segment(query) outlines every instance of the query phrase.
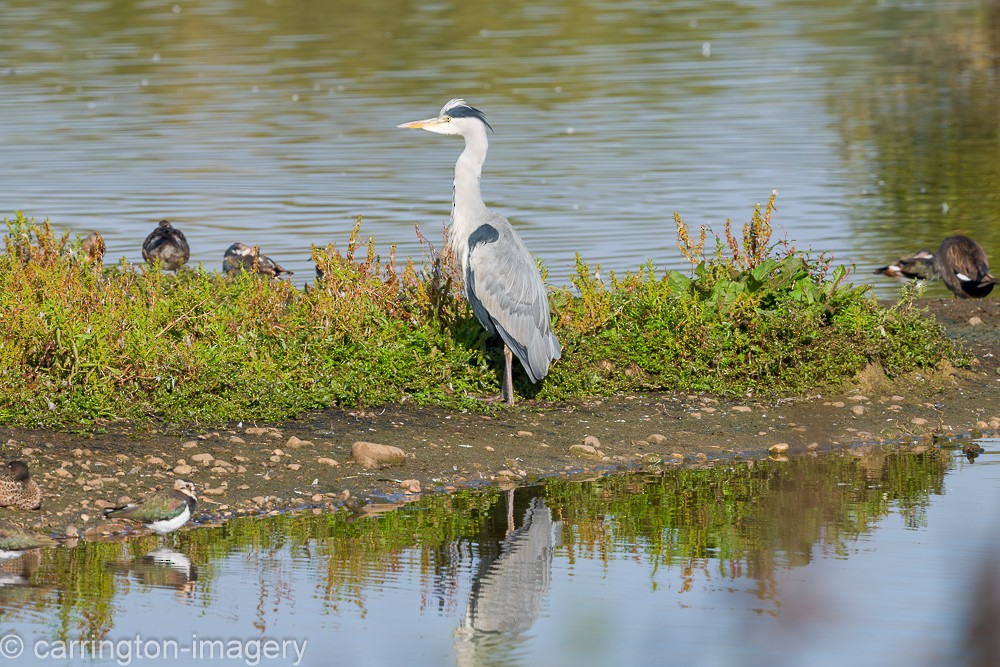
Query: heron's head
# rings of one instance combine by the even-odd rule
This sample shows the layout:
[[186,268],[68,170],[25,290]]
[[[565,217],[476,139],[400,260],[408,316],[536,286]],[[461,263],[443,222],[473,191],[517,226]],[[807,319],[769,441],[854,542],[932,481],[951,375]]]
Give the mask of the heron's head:
[[417,128],[441,134],[458,135],[463,135],[475,127],[485,127],[492,131],[492,127],[488,123],[483,112],[469,105],[462,99],[453,99],[443,106],[438,117],[406,123],[397,126],[403,128]]

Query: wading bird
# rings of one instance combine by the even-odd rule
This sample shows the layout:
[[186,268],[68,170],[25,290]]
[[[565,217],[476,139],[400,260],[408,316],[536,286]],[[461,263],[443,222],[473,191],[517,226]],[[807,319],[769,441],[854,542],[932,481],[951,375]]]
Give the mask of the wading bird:
[[488,148],[487,129],[492,130],[483,113],[460,99],[453,99],[444,106],[437,117],[398,125],[403,128],[417,128],[440,134],[459,135],[465,139],[465,147],[455,165],[454,196],[449,239],[454,256],[459,260],[466,296],[477,318],[490,334],[499,334],[504,344],[504,373],[502,396],[509,406],[513,404],[512,355],[517,356],[533,384],[547,376],[550,362],[561,357],[560,343],[551,330],[548,298],[535,261],[507,218],[487,209],[481,196],[480,179]]
[[179,528],[189,520],[196,506],[197,500],[194,484],[187,480],[177,478],[172,489],[165,489],[154,493],[139,502],[104,510],[104,517],[111,519],[124,519],[141,523],[154,532],[164,535]]
[[162,269],[177,272],[188,260],[190,255],[189,246],[183,233],[172,226],[168,220],[161,220],[156,227],[146,238],[142,246],[142,258],[153,265],[158,259]]
[[46,547],[56,546],[57,542],[49,537],[29,532],[3,521],[0,525],[0,560],[8,560],[22,556],[25,551]]
[[955,296],[961,298],[982,298],[990,294],[998,280],[990,272],[985,251],[974,239],[963,235],[952,235],[943,240],[936,254],[924,250],[912,256],[901,258],[895,263],[875,270],[875,273],[889,276],[902,280],[927,280],[939,277]]
[[11,507],[23,510],[36,510],[40,508],[42,499],[42,494],[37,484],[31,477],[27,464],[19,460],[12,460],[4,468],[0,469],[0,507]]
[[225,251],[223,261],[223,270],[225,274],[230,275],[238,274],[242,269],[247,272],[279,278],[282,274],[293,275],[292,271],[285,269],[268,256],[260,254],[258,246],[251,246],[241,243],[234,243]]

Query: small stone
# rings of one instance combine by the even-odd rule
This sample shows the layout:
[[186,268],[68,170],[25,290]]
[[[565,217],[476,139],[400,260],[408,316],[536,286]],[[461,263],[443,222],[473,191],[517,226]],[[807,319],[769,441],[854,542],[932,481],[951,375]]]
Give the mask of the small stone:
[[753,411],[752,410],[752,408],[748,406],[734,406],[733,405],[732,410],[738,412],[744,412],[744,413]]
[[236,461],[240,463],[244,463],[249,462],[249,458],[239,455],[235,455],[231,458]]
[[399,486],[403,489],[404,493],[409,494],[421,493],[421,485],[419,480],[413,479],[399,481]]
[[889,399],[895,402],[903,402],[905,399],[905,397],[900,395],[892,395]]
[[910,420],[912,424],[920,426],[928,423],[928,420],[924,418],[919,417],[915,417]]
[[769,447],[768,451],[773,454],[780,454],[784,453],[788,451],[789,447],[788,443],[780,442],[782,443],[777,443]]
[[83,456],[83,450],[79,448],[76,448],[71,452],[73,456],[78,458]]
[[278,448],[278,449],[273,450],[272,455],[280,457],[285,455],[285,453],[282,449]]
[[294,463],[286,465],[288,469],[293,471],[297,471],[301,469],[301,464],[295,463]]
[[689,416],[695,419],[702,419],[702,414],[699,412],[692,412],[688,414],[690,415]]
[[293,435],[287,441],[285,447],[292,449],[296,449],[305,446],[312,446],[312,442],[303,440]]
[[249,485],[245,484],[243,484],[236,488],[238,488],[238,490],[242,490],[245,491],[250,489]]
[[200,443],[196,440],[191,440],[184,442],[181,446],[186,449],[198,447]]
[[204,489],[200,492],[204,495],[211,496],[218,496],[226,494],[226,487],[221,487],[207,488]]
[[668,443],[668,439],[664,434],[654,433],[647,436],[646,440],[649,444],[658,445],[664,445]]
[[313,494],[310,498],[312,502],[323,502],[324,500],[324,495],[319,493],[315,494]]
[[592,445],[576,444],[570,447],[570,453],[590,458],[600,458],[604,455]]
[[321,457],[317,459],[317,464],[330,466],[335,467],[339,466],[339,463],[335,460],[331,458],[325,457]]
[[848,397],[848,400],[853,401],[867,401],[871,400],[867,397],[862,395],[856,395]]
[[147,462],[152,465],[156,465],[165,466],[165,461],[161,457],[155,456],[147,456],[146,459]]
[[189,465],[185,464],[181,464],[174,467],[172,472],[177,475],[188,475],[192,473],[194,469]]
[[516,432],[517,437],[524,438],[533,437],[533,432],[524,430],[520,430]]
[[32,448],[28,447],[29,448],[24,448],[22,451],[22,456],[27,457],[29,457],[34,454],[36,450]]
[[108,501],[101,499],[96,499],[93,504],[96,509],[101,510],[108,509],[116,506],[114,504]]
[[65,537],[71,539],[80,537],[80,532],[76,527],[72,525],[68,525],[64,531]]
[[191,458],[192,460],[205,466],[209,465],[214,459],[214,456],[209,453],[205,452],[203,453],[194,454]]
[[72,474],[64,468],[59,468],[54,471],[54,473],[57,477],[68,478],[72,477]]
[[845,402],[841,401],[836,401],[831,403],[831,406],[837,408],[842,408],[846,406]]
[[819,447],[819,443],[817,442],[812,442],[807,445],[807,450],[812,451],[816,451]]
[[583,438],[583,445],[589,447],[594,450],[601,450],[601,442],[596,436],[588,435]]
[[485,446],[484,449],[486,451],[493,452],[496,450],[491,446]]
[[262,435],[273,438],[280,439],[283,437],[281,431],[273,427],[250,427],[245,430],[245,433],[252,435]]
[[865,414],[865,408],[860,405],[855,405],[851,407],[852,413],[857,416],[861,416]]
[[277,455],[271,455],[268,460],[273,463],[278,463],[281,461],[281,457]]
[[228,442],[235,444],[245,444],[246,440],[238,436],[234,435],[228,438]]
[[352,444],[352,458],[365,468],[372,468],[384,465],[390,465],[403,462],[406,456],[405,452],[398,447],[363,441],[357,441]]
[[977,316],[972,316],[968,321],[969,326],[979,326],[983,324],[983,320]]

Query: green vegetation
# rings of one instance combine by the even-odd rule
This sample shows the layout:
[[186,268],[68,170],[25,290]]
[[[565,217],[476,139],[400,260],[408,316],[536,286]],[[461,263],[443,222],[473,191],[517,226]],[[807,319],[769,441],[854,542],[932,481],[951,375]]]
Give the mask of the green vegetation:
[[[334,246],[313,251],[324,277],[302,291],[287,282],[265,280],[253,275],[226,277],[199,269],[168,276],[150,266],[101,265],[47,225],[19,215],[7,222],[6,251],[0,260],[0,423],[51,425],[99,424],[118,421],[215,424],[238,420],[282,420],[313,408],[407,401],[458,408],[493,409],[479,399],[499,392],[501,348],[487,337],[464,300],[450,259],[427,244],[429,263],[397,265],[394,250],[383,263],[369,240],[363,260],[357,255],[360,220],[343,253]],[[704,256],[705,228],[697,245],[677,217],[681,248],[693,263],[693,277],[676,271],[656,272],[651,264],[604,283],[580,261],[572,285],[552,295],[555,329],[563,344],[563,356],[543,383],[533,387],[521,374],[515,387],[522,395],[548,400],[640,390],[703,390],[723,394],[793,394],[843,382],[874,362],[892,376],[960,357],[938,326],[905,298],[891,308],[880,307],[866,288],[844,285],[846,269],[769,242],[773,196],[762,214],[759,206],[739,241],[727,229],[713,256]]]
[[[520,526],[528,498],[540,495],[561,525],[558,557],[573,560],[628,558],[648,568],[651,587],[676,578],[685,583],[704,570],[757,581],[760,598],[778,599],[776,574],[780,569],[810,564],[817,551],[849,558],[860,535],[868,534],[892,511],[913,527],[923,524],[931,496],[940,494],[953,454],[937,448],[920,453],[888,447],[778,462],[767,461],[737,462],[705,468],[682,468],[659,474],[618,475],[582,483],[563,479],[514,491],[514,517]],[[5,595],[19,603],[6,605],[0,620],[15,625],[52,615],[50,639],[102,639],[115,624],[118,608],[133,608],[115,598],[154,588],[173,588],[208,607],[226,595],[218,589],[220,571],[235,568],[231,555],[239,553],[240,580],[259,585],[260,609],[283,608],[276,598],[293,603],[297,598],[317,597],[332,614],[366,614],[370,593],[381,598],[385,579],[413,570],[427,590],[443,597],[443,608],[463,609],[461,574],[476,571],[471,560],[494,552],[508,529],[505,493],[496,488],[483,492],[467,491],[427,496],[415,504],[375,517],[355,517],[347,511],[234,519],[221,526],[178,531],[167,538],[174,548],[186,555],[198,570],[197,582],[184,579],[162,564],[154,568],[135,560],[159,546],[157,535],[129,540],[125,555],[120,544],[81,541],[75,548],[48,548],[26,566],[32,586],[8,587]],[[290,560],[316,573],[290,589],[288,576]]]

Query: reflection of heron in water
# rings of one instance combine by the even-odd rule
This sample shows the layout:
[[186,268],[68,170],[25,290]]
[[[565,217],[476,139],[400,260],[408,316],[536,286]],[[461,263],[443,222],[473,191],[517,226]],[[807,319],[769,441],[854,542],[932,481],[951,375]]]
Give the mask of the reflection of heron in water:
[[457,632],[456,651],[458,665],[507,664],[519,642],[519,637],[535,623],[550,582],[554,549],[557,545],[561,522],[553,521],[551,512],[540,496],[530,499],[521,527],[514,529],[514,492],[509,490],[506,499],[508,529],[497,556],[487,563],[485,555],[481,575],[473,582],[466,616]]

